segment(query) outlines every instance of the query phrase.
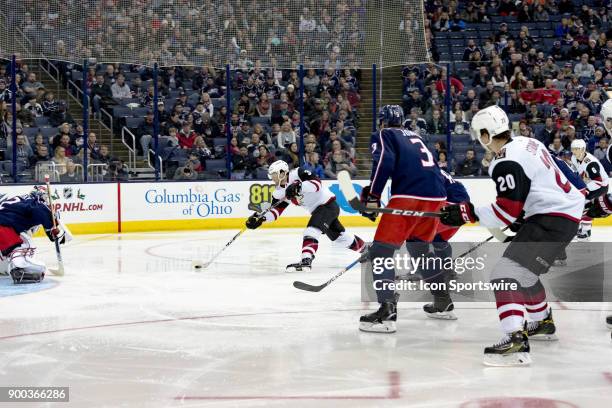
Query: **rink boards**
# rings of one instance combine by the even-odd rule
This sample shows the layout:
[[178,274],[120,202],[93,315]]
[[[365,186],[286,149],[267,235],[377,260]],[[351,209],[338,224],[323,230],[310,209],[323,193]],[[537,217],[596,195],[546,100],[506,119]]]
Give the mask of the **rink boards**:
[[[264,181],[207,181],[199,182],[106,183],[82,184],[52,184],[52,194],[55,208],[60,210],[62,219],[74,233],[99,233],[238,228],[243,227],[245,218],[252,214],[248,204],[258,204],[271,201],[273,185]],[[475,206],[490,203],[495,196],[495,185],[489,178],[460,180],[466,187]],[[336,195],[341,211],[341,220],[347,226],[371,226],[376,225],[361,216],[348,205],[335,180],[326,180],[322,182]],[[291,205],[276,222],[263,226],[268,227],[305,227],[309,215],[304,209]],[[9,196],[27,193],[32,189],[32,185],[2,185],[0,192]],[[596,220],[596,225],[612,225],[612,219]],[[355,180],[355,186],[358,191],[368,180]],[[389,194],[389,183],[383,194],[383,205],[387,201]]]

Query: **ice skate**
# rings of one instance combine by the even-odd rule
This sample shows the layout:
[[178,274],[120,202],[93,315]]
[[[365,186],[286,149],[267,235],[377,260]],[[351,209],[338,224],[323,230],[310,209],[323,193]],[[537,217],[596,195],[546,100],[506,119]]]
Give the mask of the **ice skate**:
[[508,334],[499,342],[489,347],[485,347],[483,365],[498,367],[525,366],[531,363],[530,353],[530,348],[526,331],[520,330],[515,332]]
[[558,338],[555,333],[556,333],[556,326],[555,326],[551,310],[548,314],[543,320],[539,321],[526,322],[525,327],[529,339],[536,340],[550,341],[554,341],[558,340]]
[[389,302],[382,303],[377,311],[360,317],[360,324],[359,329],[366,332],[389,333],[394,333],[396,330],[397,308],[397,301],[389,301]]
[[300,261],[302,262],[290,264],[286,266],[286,272],[290,273],[295,272],[307,272],[311,271],[311,267],[313,258],[304,258]]
[[434,296],[434,302],[423,305],[423,310],[428,317],[436,319],[447,320],[457,320],[457,318],[453,311],[454,307],[453,303],[449,295],[443,296]]
[[606,324],[609,329],[612,329],[612,315],[608,316],[607,316],[606,320]]

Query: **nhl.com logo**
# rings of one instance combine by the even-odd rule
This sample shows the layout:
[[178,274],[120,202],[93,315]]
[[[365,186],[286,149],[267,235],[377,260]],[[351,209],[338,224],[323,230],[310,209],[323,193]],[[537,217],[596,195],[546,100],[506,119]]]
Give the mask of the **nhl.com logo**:
[[103,203],[86,204],[84,201],[86,196],[79,187],[75,190],[72,186],[67,186],[62,189],[61,194],[56,188],[53,192],[51,196],[53,200],[53,206],[55,211],[70,212],[98,211],[103,209]]

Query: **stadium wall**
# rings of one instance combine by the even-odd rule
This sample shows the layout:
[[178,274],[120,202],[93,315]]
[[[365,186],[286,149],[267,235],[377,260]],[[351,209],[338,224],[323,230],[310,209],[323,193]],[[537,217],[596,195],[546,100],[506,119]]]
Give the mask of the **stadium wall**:
[[[60,210],[61,217],[74,234],[180,230],[242,228],[245,219],[253,212],[248,209],[249,204],[259,204],[271,201],[272,183],[257,181],[226,181],[208,182],[140,183],[52,184],[52,194],[55,208]],[[495,195],[495,187],[491,179],[462,179],[476,206],[489,203]],[[372,222],[358,215],[348,204],[340,192],[338,184],[335,180],[327,180],[323,182],[336,194],[341,210],[341,220],[347,226],[373,226]],[[291,205],[276,222],[263,225],[267,227],[305,227],[309,216],[303,209]],[[0,194],[12,195],[25,194],[33,188],[27,185],[15,186],[5,185],[0,187]],[[596,225],[612,225],[612,219],[596,220]],[[367,184],[367,180],[355,180],[356,188]],[[388,184],[383,197],[389,197]]]

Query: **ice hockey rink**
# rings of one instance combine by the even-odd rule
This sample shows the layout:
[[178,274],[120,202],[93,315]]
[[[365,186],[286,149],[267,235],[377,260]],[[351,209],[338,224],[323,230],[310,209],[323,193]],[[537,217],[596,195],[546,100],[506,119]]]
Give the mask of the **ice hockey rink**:
[[[358,332],[358,316],[377,306],[360,302],[360,269],[350,271],[320,293],[301,292],[291,285],[296,279],[319,285],[356,258],[349,250],[336,250],[323,238],[313,272],[286,274],[283,266],[298,259],[301,246],[301,229],[266,229],[246,232],[209,268],[197,273],[191,269],[191,259],[206,259],[232,237],[237,230],[159,233],[141,233],[79,236],[64,248],[65,277],[48,276],[43,284],[25,289],[13,286],[8,277],[0,277],[0,309],[3,315],[0,336],[0,383],[4,386],[70,386],[70,403],[20,404],[10,406],[139,407],[402,407],[495,408],[612,407],[612,341],[603,320],[612,312],[612,304],[553,303],[560,342],[531,342],[533,365],[519,368],[487,368],[482,365],[482,348],[500,340],[497,316],[492,303],[456,303],[458,321],[429,320],[421,310],[422,303],[400,303],[397,334],[389,335]],[[484,229],[465,227],[455,239],[477,241],[489,236]],[[41,258],[53,267],[55,254],[49,241],[37,239]],[[600,227],[593,232],[593,240],[612,241],[612,229]],[[351,229],[370,241],[375,230],[368,227]]]

